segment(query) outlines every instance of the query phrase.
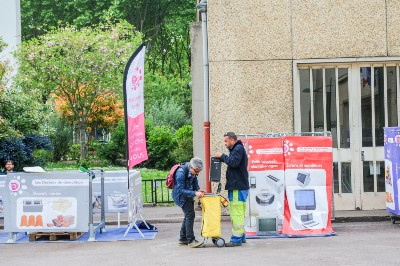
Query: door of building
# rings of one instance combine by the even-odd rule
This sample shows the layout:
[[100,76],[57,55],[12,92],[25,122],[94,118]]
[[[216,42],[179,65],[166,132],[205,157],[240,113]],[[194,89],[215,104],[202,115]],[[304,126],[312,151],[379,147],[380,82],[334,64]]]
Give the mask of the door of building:
[[331,64],[297,65],[297,71],[295,75],[295,123],[295,131],[310,132],[331,131],[333,140],[333,164],[334,202],[336,210],[373,209],[385,209],[385,198],[383,137],[383,126],[397,126],[399,117],[398,113],[399,67],[394,63],[388,64],[380,63],[349,63],[344,64]]
[[358,120],[358,131],[354,133],[357,134],[357,145],[360,149],[355,151],[355,160],[357,165],[355,174],[360,177],[360,208],[365,210],[374,209],[385,209],[385,183],[384,150],[383,146],[384,140],[384,132],[383,128],[389,126],[399,126],[398,106],[399,84],[399,66],[395,64],[381,63],[375,63],[371,64],[366,63],[358,64],[354,64],[352,72],[355,77],[352,87],[356,88],[356,105]]

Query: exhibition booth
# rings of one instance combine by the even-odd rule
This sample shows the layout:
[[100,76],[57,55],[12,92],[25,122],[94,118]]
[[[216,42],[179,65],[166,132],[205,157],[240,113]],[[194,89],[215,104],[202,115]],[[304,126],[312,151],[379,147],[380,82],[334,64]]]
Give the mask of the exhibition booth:
[[250,188],[245,219],[245,230],[248,238],[257,238],[279,236],[285,237],[294,236],[324,236],[333,234],[331,223],[332,209],[332,139],[329,132],[322,133],[284,133],[239,135],[245,146],[248,154],[248,163]]
[[[96,241],[96,233],[99,237],[105,230],[105,213],[113,212],[120,213],[129,213],[129,224],[128,229],[124,229],[124,238],[133,227],[144,238],[143,234],[136,224],[139,218],[149,228],[142,215],[143,206],[142,201],[142,179],[139,171],[117,171],[105,172],[100,171],[79,171],[32,173],[18,172],[0,176],[0,214],[4,219],[4,231],[8,233],[7,243],[13,243],[17,240],[18,233],[28,233],[30,241],[45,235],[54,236],[63,234],[70,235],[72,240],[87,232],[87,241]],[[100,221],[94,221],[94,213],[100,213]]]

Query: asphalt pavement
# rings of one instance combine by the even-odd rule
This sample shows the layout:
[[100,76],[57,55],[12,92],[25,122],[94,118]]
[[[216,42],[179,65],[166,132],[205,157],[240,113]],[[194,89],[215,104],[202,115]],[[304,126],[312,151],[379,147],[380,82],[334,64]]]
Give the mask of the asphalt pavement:
[[[337,236],[323,237],[250,239],[240,247],[226,248],[228,247],[219,248],[208,241],[205,247],[195,248],[190,248],[186,246],[178,246],[179,223],[162,223],[156,224],[159,232],[154,240],[117,241],[113,242],[57,242],[45,243],[35,242],[23,244],[0,244],[0,265],[52,265],[56,264],[69,265],[111,265],[171,265],[175,266],[188,265],[294,265],[399,265],[400,245],[400,225],[386,221],[382,222],[356,222],[336,223],[332,225]],[[222,221],[221,225],[223,238],[229,241],[230,231],[230,221]],[[196,222],[194,228],[198,240],[203,240],[200,236],[200,223]]]
[[[143,218],[147,221],[154,224],[161,223],[174,223],[181,222],[183,217],[182,210],[177,206],[156,206],[148,205],[143,208]],[[335,211],[334,216],[333,223],[350,222],[365,222],[390,221],[390,213],[385,210],[370,210],[366,211],[358,210],[360,211],[355,210],[353,211]],[[112,224],[118,224],[118,214],[110,213],[106,215],[106,219],[107,223]],[[120,223],[125,224],[128,218],[128,214],[120,214]],[[196,221],[201,221],[201,209],[196,208]],[[221,220],[230,221],[229,215],[223,215]]]
[[[143,209],[143,218],[148,222],[152,224],[169,223],[180,223],[183,218],[182,210],[177,206],[158,206],[146,205]],[[335,211],[333,223],[350,222],[367,222],[390,221],[390,213],[385,210],[377,210],[359,211],[353,210],[355,211]],[[128,222],[128,213],[106,213],[106,225],[126,225]],[[201,221],[201,209],[196,209],[196,221]],[[94,218],[95,222],[100,220],[100,214],[95,214]],[[223,215],[221,220],[226,221],[230,219],[228,215]],[[3,219],[0,217],[0,229],[3,229]]]
[[[182,211],[178,206],[158,207],[145,206],[143,210],[143,218],[158,228],[158,233],[154,240],[145,240],[102,242],[33,242],[21,244],[0,244],[0,265],[52,265],[56,263],[64,265],[164,265],[294,265],[372,265],[376,264],[385,265],[400,265],[400,261],[398,257],[400,253],[400,223],[391,224],[389,214],[386,210],[362,211],[335,211],[335,220],[332,226],[336,235],[328,237],[282,238],[250,239],[241,247],[223,248],[216,247],[209,239],[203,247],[193,249],[186,246],[178,246],[178,241]],[[107,226],[120,223],[120,227],[126,227],[127,219],[127,214],[113,214],[107,214],[106,218]],[[222,238],[229,242],[231,225],[228,216],[222,216],[221,228],[222,232]],[[198,240],[204,240],[200,235],[201,222],[201,210],[196,211],[195,233]],[[95,220],[99,218],[97,214]]]

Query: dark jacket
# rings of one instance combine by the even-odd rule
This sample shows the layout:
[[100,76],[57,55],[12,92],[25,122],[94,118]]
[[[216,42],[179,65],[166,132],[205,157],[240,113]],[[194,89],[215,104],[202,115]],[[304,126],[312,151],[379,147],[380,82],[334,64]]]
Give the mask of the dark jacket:
[[195,192],[200,189],[198,183],[197,176],[193,175],[190,171],[189,163],[187,163],[183,166],[185,169],[181,167],[176,171],[175,176],[174,189],[173,187],[172,195],[174,202],[180,207],[182,207],[187,199],[191,199],[195,196]]
[[241,140],[237,140],[233,147],[229,149],[230,153],[229,156],[225,154],[221,154],[221,161],[227,164],[228,166],[226,173],[226,178],[227,180],[225,188],[227,190],[249,190],[248,171],[247,169],[248,165],[248,158],[245,150]]

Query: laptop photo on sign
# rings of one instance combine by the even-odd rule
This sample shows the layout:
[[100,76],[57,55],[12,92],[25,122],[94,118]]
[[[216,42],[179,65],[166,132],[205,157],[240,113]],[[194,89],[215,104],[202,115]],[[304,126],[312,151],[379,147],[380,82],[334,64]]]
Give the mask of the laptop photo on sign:
[[306,228],[313,227],[319,224],[319,223],[313,220],[313,213],[306,213],[308,214],[301,215],[301,217],[302,225]]

